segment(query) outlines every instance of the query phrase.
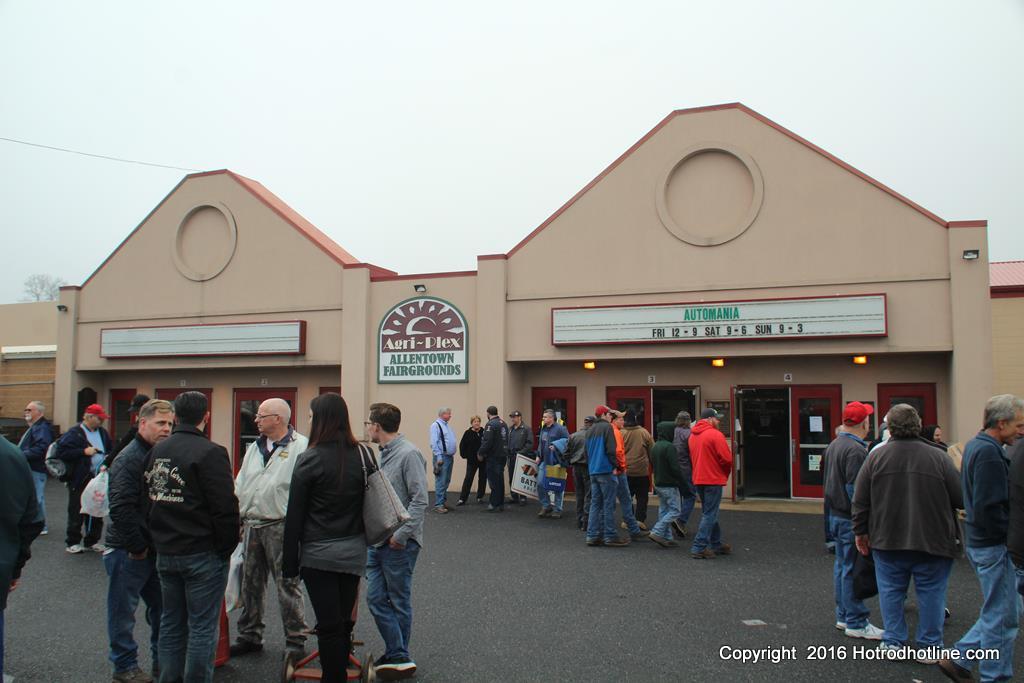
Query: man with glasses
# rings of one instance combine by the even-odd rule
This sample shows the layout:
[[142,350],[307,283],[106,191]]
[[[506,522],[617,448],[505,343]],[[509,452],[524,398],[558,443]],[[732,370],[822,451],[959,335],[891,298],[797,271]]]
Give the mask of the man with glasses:
[[39,401],[30,401],[24,410],[24,418],[29,427],[19,442],[19,446],[31,470],[35,488],[36,497],[40,513],[44,519],[44,527],[40,535],[46,535],[49,531],[45,524],[45,485],[47,478],[47,470],[45,464],[45,455],[53,439],[53,434],[51,424],[45,417],[45,405]]
[[304,655],[307,627],[304,617],[304,603],[298,578],[287,579],[281,576],[284,523],[292,474],[297,456],[308,448],[308,439],[290,426],[291,408],[282,398],[271,398],[261,404],[254,418],[260,435],[247,449],[235,482],[246,547],[241,589],[241,613],[238,623],[238,637],[230,649],[232,657],[262,651],[264,594],[268,575],[272,576],[276,585],[288,656],[296,661]]

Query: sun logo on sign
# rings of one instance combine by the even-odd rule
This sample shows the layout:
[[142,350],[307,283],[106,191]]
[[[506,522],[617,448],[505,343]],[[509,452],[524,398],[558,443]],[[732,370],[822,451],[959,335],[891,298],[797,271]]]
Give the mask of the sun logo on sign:
[[418,299],[394,308],[382,327],[381,334],[395,341],[427,336],[445,338],[456,338],[460,340],[459,347],[464,348],[462,341],[465,330],[461,316],[448,305],[440,301],[429,299]]

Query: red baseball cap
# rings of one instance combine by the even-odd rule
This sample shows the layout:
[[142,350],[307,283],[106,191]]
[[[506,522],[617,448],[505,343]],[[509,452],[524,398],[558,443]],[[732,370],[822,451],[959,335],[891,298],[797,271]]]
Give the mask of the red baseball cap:
[[850,426],[857,425],[863,422],[866,418],[874,413],[874,409],[871,405],[862,403],[857,401],[854,401],[847,404],[843,412],[843,424]]
[[84,410],[85,414],[89,414],[94,415],[99,417],[103,420],[109,419],[109,415],[105,411],[103,407],[99,404],[91,404]]
[[601,418],[604,415],[610,412],[610,408],[604,405],[598,405],[595,409],[594,414],[597,418]]

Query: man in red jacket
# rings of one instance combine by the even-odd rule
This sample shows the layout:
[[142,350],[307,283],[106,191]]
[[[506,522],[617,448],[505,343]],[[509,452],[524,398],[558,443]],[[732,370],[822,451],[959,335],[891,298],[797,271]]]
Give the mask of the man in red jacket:
[[693,466],[693,481],[702,505],[702,515],[698,531],[693,540],[691,555],[694,559],[713,559],[718,555],[731,555],[731,546],[722,543],[718,515],[724,487],[732,470],[732,454],[723,434],[718,428],[723,415],[712,408],[705,408],[701,414],[701,418],[693,428],[688,442]]

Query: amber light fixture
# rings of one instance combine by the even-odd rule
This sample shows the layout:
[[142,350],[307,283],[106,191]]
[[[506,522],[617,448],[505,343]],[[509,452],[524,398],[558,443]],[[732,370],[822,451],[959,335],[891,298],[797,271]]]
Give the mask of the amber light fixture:
[[592,361],[585,361],[583,364],[583,368],[586,370],[595,370],[596,368],[596,362]]
[[866,365],[868,362],[868,357],[865,355],[859,355],[857,356],[853,356],[852,360],[854,364],[861,365]]
[[721,358],[711,359],[711,366],[720,368],[725,366],[725,359]]

